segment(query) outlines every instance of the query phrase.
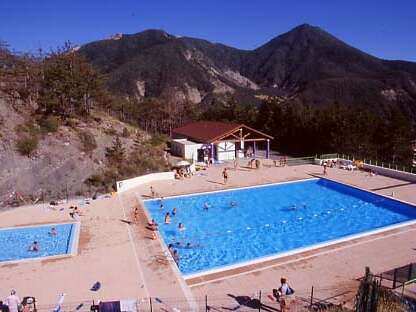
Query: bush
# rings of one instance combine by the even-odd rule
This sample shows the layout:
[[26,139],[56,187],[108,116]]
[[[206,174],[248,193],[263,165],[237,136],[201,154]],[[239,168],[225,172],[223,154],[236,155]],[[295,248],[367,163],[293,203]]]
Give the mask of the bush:
[[40,126],[32,121],[28,121],[23,124],[21,124],[17,125],[15,129],[17,133],[18,134],[22,136],[24,135],[29,136],[36,136],[40,134]]
[[40,127],[40,131],[43,133],[47,133],[51,132],[52,133],[57,131],[59,127],[59,120],[57,117],[53,116],[47,116],[49,117],[44,117],[38,120],[38,124]]
[[81,143],[81,150],[85,152],[91,152],[95,149],[97,148],[97,144],[93,134],[89,131],[87,130],[81,131],[83,130],[78,130],[77,133]]
[[116,136],[118,133],[117,134],[117,130],[112,127],[108,128],[106,128],[104,129],[104,133],[111,136]]
[[23,135],[17,139],[16,145],[18,152],[22,155],[27,156],[31,156],[36,150],[38,146],[38,140],[37,136],[33,136]]
[[86,178],[85,184],[87,184],[89,186],[93,186],[97,187],[103,185],[103,176],[99,174],[92,174],[87,180]]
[[122,137],[126,138],[130,137],[130,132],[127,127],[124,127],[122,133]]
[[158,146],[162,144],[166,144],[167,140],[168,140],[166,136],[162,134],[153,134],[150,140],[150,144],[153,146]]

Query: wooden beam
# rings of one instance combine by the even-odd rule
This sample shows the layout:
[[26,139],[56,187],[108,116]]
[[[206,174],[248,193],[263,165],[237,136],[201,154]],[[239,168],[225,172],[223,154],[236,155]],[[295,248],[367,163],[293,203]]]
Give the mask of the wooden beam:
[[[241,140],[230,140],[224,139],[226,140],[220,140],[212,142],[215,144],[222,142],[232,142],[236,143],[237,142],[241,142]],[[262,139],[247,139],[243,141],[245,142],[252,142],[265,141],[268,139],[264,138],[265,139],[261,138]]]

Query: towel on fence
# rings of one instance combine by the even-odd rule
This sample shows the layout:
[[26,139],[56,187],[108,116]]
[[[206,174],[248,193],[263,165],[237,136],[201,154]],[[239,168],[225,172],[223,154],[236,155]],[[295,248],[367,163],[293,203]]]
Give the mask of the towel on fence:
[[112,301],[108,302],[100,302],[99,307],[99,311],[102,312],[121,312],[120,307],[120,301]]
[[137,301],[133,299],[128,299],[130,300],[120,300],[120,308],[121,312],[136,312],[137,310]]

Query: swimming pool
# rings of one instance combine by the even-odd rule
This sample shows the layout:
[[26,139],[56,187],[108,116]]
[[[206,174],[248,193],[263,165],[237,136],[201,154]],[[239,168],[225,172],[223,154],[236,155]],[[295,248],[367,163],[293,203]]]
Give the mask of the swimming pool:
[[[17,227],[0,229],[0,262],[18,261],[31,259],[35,259],[55,256],[75,254],[77,250],[79,233],[79,223],[68,223],[66,224],[50,224],[38,226],[33,226]],[[38,242],[40,248],[38,252],[28,251],[34,241]],[[51,235],[50,233],[52,228],[56,228],[56,235]]]
[[[361,234],[394,225],[409,223],[416,220],[416,207],[408,204],[325,179],[310,179],[308,180],[291,182],[223,191],[165,198],[161,209],[159,199],[144,200],[144,205],[159,225],[160,232],[166,245],[174,244],[180,255],[179,269],[187,278],[201,273],[262,258],[278,255]],[[171,224],[164,224],[165,212],[171,212],[174,207],[177,208],[177,214],[171,218]],[[178,223],[184,223],[186,230],[178,231]],[[205,203],[209,206],[208,210],[203,208]]]

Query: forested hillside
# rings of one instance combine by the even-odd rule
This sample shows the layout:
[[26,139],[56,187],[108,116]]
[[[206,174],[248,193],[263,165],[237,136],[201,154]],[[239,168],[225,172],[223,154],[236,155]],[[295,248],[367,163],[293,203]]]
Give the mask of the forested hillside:
[[91,196],[112,190],[115,180],[131,177],[151,171],[163,170],[166,165],[164,141],[141,130],[136,125],[124,121],[117,105],[118,101],[106,89],[102,77],[84,60],[73,52],[69,45],[37,58],[27,55],[13,55],[3,43],[0,52],[0,207],[44,200],[71,197],[75,195]]

